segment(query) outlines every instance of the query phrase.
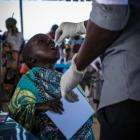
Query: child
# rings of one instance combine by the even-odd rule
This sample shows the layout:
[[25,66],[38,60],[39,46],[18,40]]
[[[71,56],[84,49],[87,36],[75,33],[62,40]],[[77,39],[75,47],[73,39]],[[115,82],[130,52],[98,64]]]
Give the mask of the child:
[[[52,40],[50,40],[48,36],[44,34],[37,34],[30,39],[23,50],[23,59],[26,64],[30,69],[25,75],[23,75],[17,86],[16,90],[11,100],[9,107],[10,113],[13,118],[34,134],[36,134],[43,139],[50,140],[65,140],[65,138],[55,125],[47,116],[44,112],[48,110],[50,110],[56,113],[60,113],[60,115],[63,111],[63,106],[60,100],[61,98],[60,88],[59,81],[60,83],[61,74],[53,69],[53,67],[55,63],[59,57],[59,52],[54,43]],[[91,131],[90,131],[89,127],[91,127],[92,123],[91,124],[89,120],[74,137],[73,139],[77,140],[77,138],[87,134],[89,135]],[[88,132],[87,130],[85,131],[88,127]]]

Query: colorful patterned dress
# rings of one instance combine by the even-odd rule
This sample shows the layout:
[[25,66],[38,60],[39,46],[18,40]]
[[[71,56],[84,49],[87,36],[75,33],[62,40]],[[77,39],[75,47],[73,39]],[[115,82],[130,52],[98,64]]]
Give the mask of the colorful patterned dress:
[[[44,103],[50,100],[59,99],[61,98],[60,86],[60,82],[61,74],[57,71],[46,68],[34,67],[34,68],[30,70],[24,75],[22,77],[18,84],[9,106],[9,110],[12,117],[13,118],[24,127],[29,130],[39,138],[41,139],[52,140],[67,140],[55,125],[47,116],[44,112],[37,114],[35,112],[35,104],[40,103]],[[90,118],[83,126],[71,139],[72,140],[93,140],[92,125],[92,119]]]

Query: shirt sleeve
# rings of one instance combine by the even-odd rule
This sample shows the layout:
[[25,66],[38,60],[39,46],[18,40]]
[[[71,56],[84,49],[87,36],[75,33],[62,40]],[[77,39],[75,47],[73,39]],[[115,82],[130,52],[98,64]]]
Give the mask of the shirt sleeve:
[[10,102],[9,107],[9,111],[12,117],[19,123],[28,129],[30,129],[30,131],[35,123],[35,118],[34,114],[35,110],[36,97],[35,96],[31,91],[25,90],[20,90],[18,87],[15,91],[15,92]]
[[109,3],[110,4],[106,3],[99,3],[99,0],[98,1],[98,2],[94,0],[93,1],[92,6],[92,10],[90,14],[90,20],[100,27],[106,29],[113,31],[118,31],[123,29],[127,24],[129,17],[129,10],[128,3],[125,2],[124,4],[122,3],[117,3],[119,4],[115,3],[116,4],[112,3],[113,4]]

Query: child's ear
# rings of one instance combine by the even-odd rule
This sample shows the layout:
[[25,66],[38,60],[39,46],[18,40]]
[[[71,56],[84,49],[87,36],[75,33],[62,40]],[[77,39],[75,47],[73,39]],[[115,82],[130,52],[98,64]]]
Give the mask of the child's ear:
[[37,59],[32,57],[30,57],[30,63],[34,64],[35,63],[37,62]]

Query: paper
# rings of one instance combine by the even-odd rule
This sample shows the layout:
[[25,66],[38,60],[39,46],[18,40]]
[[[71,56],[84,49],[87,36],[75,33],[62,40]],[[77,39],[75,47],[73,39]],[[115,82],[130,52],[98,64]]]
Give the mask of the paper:
[[48,116],[55,124],[67,139],[70,139],[82,126],[93,114],[94,112],[92,108],[85,98],[82,94],[80,89],[76,88],[73,91],[78,95],[79,99],[79,101],[74,103],[71,103],[67,101],[63,96],[62,98],[63,106],[65,111],[64,111],[62,115],[58,114],[48,111],[46,112]]

